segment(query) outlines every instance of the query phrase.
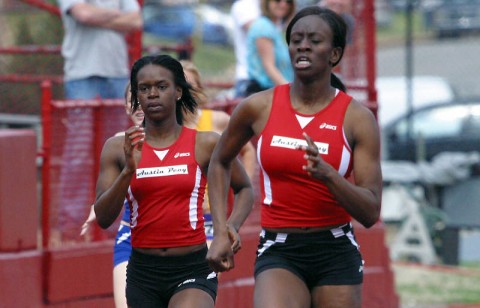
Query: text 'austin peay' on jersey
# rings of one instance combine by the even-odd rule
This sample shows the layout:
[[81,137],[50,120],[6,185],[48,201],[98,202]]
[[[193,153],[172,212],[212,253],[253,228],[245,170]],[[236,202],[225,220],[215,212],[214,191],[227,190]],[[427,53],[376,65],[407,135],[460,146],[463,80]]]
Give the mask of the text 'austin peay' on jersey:
[[140,248],[153,248],[174,247],[196,245],[206,242],[202,207],[206,183],[206,177],[202,172],[195,158],[195,150],[196,130],[183,127],[180,135],[176,142],[167,148],[153,148],[147,143],[143,143],[142,156],[136,171],[136,175],[132,178],[127,197],[130,203],[131,215],[132,246]]
[[303,135],[303,131],[307,133],[314,141],[318,148],[322,159],[331,165],[343,176],[347,178],[352,170],[352,152],[344,135],[343,124],[346,111],[352,98],[343,92],[338,90],[336,96],[324,109],[313,115],[300,114],[293,109],[290,98],[290,84],[275,87],[270,115],[266,125],[259,138],[257,148],[257,155],[260,166],[260,176],[262,199],[261,223],[263,228],[314,227],[322,227],[343,224],[350,221],[350,216],[338,203],[325,185],[319,180],[310,177],[302,167],[307,164],[303,151],[296,149],[296,145],[308,145]]

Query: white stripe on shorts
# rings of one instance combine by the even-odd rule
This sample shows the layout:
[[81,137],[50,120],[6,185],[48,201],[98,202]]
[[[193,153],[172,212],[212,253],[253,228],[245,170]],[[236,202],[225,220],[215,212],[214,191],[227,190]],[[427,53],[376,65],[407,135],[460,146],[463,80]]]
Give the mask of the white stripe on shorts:
[[[277,243],[285,243],[286,240],[288,235],[287,233],[277,233],[275,240],[267,240],[259,250],[258,248],[258,257],[262,255],[266,250],[274,244]],[[265,237],[265,232],[263,229],[260,234],[261,237]]]
[[[348,225],[346,224],[339,227],[335,228],[334,228],[330,230],[333,236],[336,238],[346,235],[347,237],[354,246],[358,249],[359,249],[359,246],[354,237],[351,231],[348,231],[347,235],[342,228]],[[352,228],[351,223],[347,223],[351,226],[349,227]]]

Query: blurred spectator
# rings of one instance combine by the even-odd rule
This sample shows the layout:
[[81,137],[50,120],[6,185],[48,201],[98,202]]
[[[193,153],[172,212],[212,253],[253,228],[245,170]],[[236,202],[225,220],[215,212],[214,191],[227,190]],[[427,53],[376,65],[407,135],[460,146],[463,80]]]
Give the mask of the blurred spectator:
[[[64,82],[65,98],[70,99],[93,99],[97,98],[112,99],[122,99],[129,76],[129,67],[128,50],[125,35],[131,31],[141,29],[142,21],[139,3],[135,0],[102,1],[98,0],[58,0],[64,29],[64,37],[62,47],[62,55],[64,59]],[[93,114],[91,108],[78,107],[67,110],[65,120],[65,141],[61,158],[62,162],[59,179],[60,184],[58,226],[60,232],[59,237],[65,240],[71,239],[78,236],[78,229],[85,217],[85,201],[91,194],[91,181],[86,171],[91,164],[93,149],[93,142],[95,134],[93,120]]]
[[283,32],[284,28],[295,12],[295,0],[261,0],[261,12],[262,16],[255,20],[248,31],[247,38],[247,60],[248,72],[250,80],[247,91],[247,95],[279,85],[287,83],[293,80],[293,70],[291,66],[290,58],[287,45],[283,37]]
[[347,25],[347,44],[351,42],[354,28],[355,24],[355,19],[352,13],[352,0],[321,0],[318,5],[328,8],[332,10],[341,16],[345,21]]
[[58,0],[61,12],[64,29],[64,37],[62,47],[62,56],[64,57],[65,95],[68,99],[89,99],[97,97],[106,98],[123,98],[124,90],[128,82],[129,66],[127,45],[125,34],[131,31],[141,29],[142,23],[139,4],[136,0],[102,1],[96,0],[92,1],[78,0]]
[[[198,104],[198,108],[194,118],[190,119],[187,114],[185,117],[187,127],[194,128],[200,131],[213,131],[221,134],[227,127],[230,117],[225,111],[208,109],[207,110],[208,100],[205,89],[202,83],[202,79],[199,71],[193,62],[186,60],[181,60],[180,63],[182,64],[187,80],[192,85],[192,93]],[[240,157],[246,172],[252,180],[255,173],[256,167],[256,153],[252,143],[248,142],[242,149],[240,152]]]
[[248,77],[247,62],[247,54],[246,39],[249,27],[260,15],[260,5],[258,0],[236,0],[232,6],[231,11],[231,15],[234,21],[234,49],[236,58],[235,79],[235,98],[245,97],[249,79]]

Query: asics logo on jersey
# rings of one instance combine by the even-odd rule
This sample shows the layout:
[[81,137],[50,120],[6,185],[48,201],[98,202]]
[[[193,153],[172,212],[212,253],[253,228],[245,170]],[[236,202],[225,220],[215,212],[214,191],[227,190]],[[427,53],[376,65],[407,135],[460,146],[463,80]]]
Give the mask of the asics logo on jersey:
[[174,157],[174,158],[183,157],[189,157],[190,155],[190,153],[189,152],[185,153],[181,153],[177,152]]
[[321,129],[325,129],[336,130],[337,126],[328,124],[324,122],[325,123],[323,123],[318,127]]

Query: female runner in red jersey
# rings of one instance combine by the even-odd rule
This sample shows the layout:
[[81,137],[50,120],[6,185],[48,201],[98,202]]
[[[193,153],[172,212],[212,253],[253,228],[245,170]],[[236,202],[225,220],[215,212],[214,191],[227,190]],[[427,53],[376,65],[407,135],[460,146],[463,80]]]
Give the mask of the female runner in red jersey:
[[[183,126],[183,114],[194,113],[197,105],[190,92],[191,87],[186,80],[182,66],[178,61],[167,55],[143,57],[134,63],[131,73],[132,107],[134,111],[140,106],[145,115],[144,126],[134,126],[128,129],[124,136],[110,138],[105,144],[101,154],[100,171],[97,183],[97,197],[94,205],[97,221],[101,227],[106,228],[112,224],[120,213],[125,195],[129,203],[132,251],[127,269],[127,281],[126,294],[128,307],[214,307],[218,282],[216,274],[208,265],[206,259],[207,249],[202,208],[206,182],[206,176],[212,152],[219,138],[218,133],[197,131]],[[244,214],[249,212],[253,202],[253,193],[249,179],[240,162],[235,160],[231,179],[236,201],[231,217],[232,224],[238,225],[245,220]],[[237,250],[239,243],[234,241],[231,248]]]
[[[376,121],[371,111],[334,86],[340,81],[331,71],[340,62],[346,43],[347,26],[342,18],[333,11],[313,5],[299,11],[287,27],[286,35],[291,61],[295,74],[294,81],[250,96],[240,103],[233,113],[228,126],[214,150],[209,169],[209,196],[214,227],[214,238],[207,256],[211,266],[218,272],[233,268],[233,253],[229,243],[225,213],[225,204],[228,179],[234,159],[243,145],[254,136],[258,137],[257,156],[259,161],[262,198],[261,221],[262,228],[255,266],[254,307],[259,308],[294,308],[299,307],[360,308],[363,277],[363,262],[351,223],[352,218],[369,228],[376,223],[380,216],[382,183],[379,149],[379,133]],[[354,173],[354,182],[346,179]]]

